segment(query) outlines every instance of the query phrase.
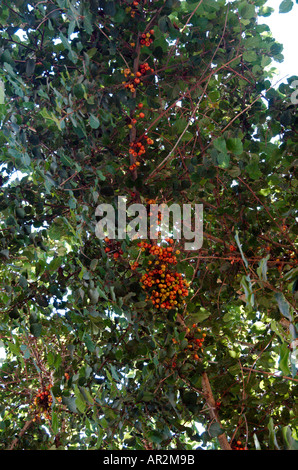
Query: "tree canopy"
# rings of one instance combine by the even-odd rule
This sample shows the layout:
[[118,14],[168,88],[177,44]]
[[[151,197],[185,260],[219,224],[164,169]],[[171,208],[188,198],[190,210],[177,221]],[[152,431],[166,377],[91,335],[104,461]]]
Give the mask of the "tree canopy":
[[[0,366],[0,449],[76,449],[80,450],[143,449],[289,450],[298,448],[297,387],[297,184],[298,123],[297,104],[293,104],[296,75],[276,85],[274,62],[283,62],[282,48],[262,20],[272,12],[264,0],[90,0],[3,0],[0,5],[0,141],[1,145],[0,208],[0,340],[6,354]],[[114,208],[119,221],[118,201],[121,196],[130,204],[144,204],[149,219],[151,204],[203,205],[203,244],[199,250],[185,250],[185,237],[150,240],[98,238],[96,208],[105,202]],[[279,11],[286,15],[293,7],[293,1],[283,0]]]

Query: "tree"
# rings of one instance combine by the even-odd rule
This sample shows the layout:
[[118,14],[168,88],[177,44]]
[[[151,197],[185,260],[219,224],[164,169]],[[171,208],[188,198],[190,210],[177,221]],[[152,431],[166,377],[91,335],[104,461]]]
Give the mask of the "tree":
[[[264,0],[249,1],[201,0],[120,0],[48,0],[44,1],[2,0],[0,7],[1,28],[0,53],[2,90],[1,119],[1,245],[0,336],[6,355],[0,370],[0,447],[4,449],[240,449],[297,449],[297,364],[296,360],[297,238],[297,182],[295,175],[297,149],[297,106],[291,102],[296,76],[275,87],[272,61],[283,61],[282,49],[261,19],[271,13]],[[117,212],[119,196],[146,207],[149,220],[152,203],[203,205],[204,222],[203,245],[199,250],[185,250],[185,239],[176,240],[171,232],[165,240],[100,239],[95,235],[97,206],[108,202]],[[283,12],[289,11],[294,3],[286,1],[280,6]]]

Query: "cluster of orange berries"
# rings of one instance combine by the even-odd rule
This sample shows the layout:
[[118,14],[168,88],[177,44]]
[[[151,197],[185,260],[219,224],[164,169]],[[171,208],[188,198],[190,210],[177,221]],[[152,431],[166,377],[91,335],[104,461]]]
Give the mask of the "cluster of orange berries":
[[[177,259],[176,255],[180,254],[179,249],[174,252],[174,248],[172,246],[164,247],[145,242],[139,242],[138,245],[142,252],[148,250],[148,254],[155,255],[158,259],[155,263],[157,266],[160,262],[175,265],[177,264]],[[166,241],[172,245],[175,241],[172,239],[166,239]],[[155,200],[149,200],[150,204],[155,203]],[[149,261],[150,265],[153,261]]]
[[135,170],[139,165],[140,167],[140,162],[135,162],[129,166],[129,170],[131,171]]
[[150,31],[141,35],[140,40],[141,47],[149,47],[152,43],[154,41],[154,37],[151,36],[154,36],[154,30],[150,30]]
[[131,71],[130,68],[126,68],[123,70],[121,70],[121,73],[123,73],[125,78],[128,78],[130,76],[134,76]]
[[133,8],[129,6],[129,7],[126,8],[126,12],[129,13],[130,13],[131,18],[134,18],[137,10],[136,11],[136,7],[138,7],[140,2],[140,0],[134,0],[132,3]]
[[[183,346],[183,350],[187,355],[187,356],[191,355],[190,360],[191,358],[196,361],[200,361],[201,359],[199,355],[203,350],[202,346],[206,336],[206,333],[202,333],[201,329],[196,326],[198,325],[194,324],[192,325],[193,331],[189,328],[187,328],[185,338],[188,343],[187,347]],[[177,366],[177,360],[179,356],[179,353],[175,354],[171,362],[171,366],[174,370]],[[172,338],[172,342],[179,345],[179,341],[175,338]]]
[[[146,300],[150,299],[156,308],[169,309],[178,308],[183,305],[183,297],[188,297],[188,285],[180,273],[175,273],[174,275],[168,272],[163,268],[150,271],[142,276],[141,281],[142,287],[149,290],[149,294],[147,295]],[[149,289],[153,287],[156,288]]]
[[237,440],[236,443],[232,444],[231,446],[232,450],[247,450],[247,448],[242,444],[241,440]]
[[34,404],[36,415],[34,419],[34,420],[38,419],[43,415],[46,419],[50,419],[50,410],[52,406],[53,401],[52,396],[50,391],[52,387],[52,384],[49,384],[47,387],[39,389],[34,399]]
[[[150,300],[156,308],[170,310],[176,308],[183,307],[185,298],[188,296],[189,291],[188,290],[189,286],[188,282],[184,279],[182,274],[177,272],[171,272],[167,266],[177,264],[177,259],[173,251],[173,247],[161,247],[144,242],[139,242],[138,245],[142,251],[148,251],[148,255],[153,255],[157,258],[152,269],[147,268],[146,272],[141,278],[141,286],[147,293],[146,300]],[[148,262],[149,265],[153,263],[150,259]]]
[[135,157],[142,156],[146,152],[144,144],[140,141],[135,141],[137,142],[131,142],[130,145],[129,153]]
[[135,0],[134,0],[132,4],[133,6],[134,7],[129,6],[125,8],[125,12],[130,14],[131,18],[134,18],[137,10],[136,11],[136,7],[139,5],[139,1]]
[[[150,206],[150,204],[155,204],[158,202],[154,199],[147,199],[146,202],[147,206]],[[167,242],[173,244],[173,240],[169,239],[166,239]]]
[[[157,201],[153,199],[149,199],[148,201],[147,199],[147,211],[149,216],[151,216],[153,215],[152,212],[149,212],[151,203],[152,204],[157,204]],[[158,215],[158,223],[160,223],[162,219],[162,214],[159,210]],[[172,244],[174,240],[170,239],[165,240]],[[151,225],[150,228],[151,230]]]
[[[198,356],[199,351],[203,352],[203,348],[202,348],[206,335],[206,333],[202,333],[202,330],[195,324],[192,325],[193,331],[190,330],[190,328],[187,328],[186,337],[188,344],[186,350],[187,351],[191,352],[194,359],[196,360],[200,360],[199,354]],[[178,342],[174,337],[172,340],[174,344],[177,344]]]
[[137,122],[137,119],[143,119],[145,117],[145,113],[144,112],[140,112],[140,113],[136,115],[136,117],[131,119],[131,122],[132,124],[129,124],[128,127],[131,128],[133,123],[134,124],[138,123]]
[[125,88],[129,89],[130,92],[133,93],[136,91],[136,87],[142,83],[142,82],[141,78],[148,72],[154,73],[154,69],[150,67],[148,63],[147,62],[145,63],[140,65],[139,69],[136,73],[136,74],[132,73],[130,69],[128,68],[123,71],[125,78],[129,77],[130,75],[130,81],[126,83],[127,82],[123,82],[125,86]]
[[194,356],[193,356],[195,360],[199,360],[199,357],[197,353],[200,349],[202,353],[203,352],[203,348],[202,348],[206,335],[206,333],[202,333],[201,328],[197,327],[197,325],[193,323],[192,327],[194,331],[191,333],[189,329],[188,332],[187,336],[188,344],[188,349],[194,352]]
[[123,253],[123,251],[121,248],[121,243],[117,241],[113,240],[111,240],[107,237],[106,236],[104,240],[107,245],[105,249],[105,252],[108,254],[112,255],[115,260],[119,258]]
[[[130,143],[130,147],[129,152],[134,158],[140,157],[146,153],[145,145],[146,144],[142,143],[142,139]],[[143,137],[148,145],[152,145],[154,141],[145,134]],[[128,168],[131,170],[135,169],[136,167],[140,165],[140,161],[136,161]],[[140,113],[140,117],[146,116],[142,113]],[[140,103],[140,104],[144,105],[141,103]],[[139,108],[141,108],[140,105]]]
[[139,265],[138,261],[133,262],[130,266],[131,268],[131,270],[134,270],[132,271],[136,270]]
[[[148,63],[146,61],[144,64],[140,64],[139,68],[139,72],[141,75],[141,76],[146,74],[148,72],[154,73],[154,69],[150,67]],[[138,75],[138,72],[137,73]]]

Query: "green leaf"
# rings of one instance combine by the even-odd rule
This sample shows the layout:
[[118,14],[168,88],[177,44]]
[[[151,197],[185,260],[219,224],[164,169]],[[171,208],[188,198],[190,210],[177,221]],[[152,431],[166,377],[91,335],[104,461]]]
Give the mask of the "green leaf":
[[292,10],[294,4],[292,0],[284,0],[280,3],[279,8],[279,13],[287,13]]
[[229,167],[230,160],[230,156],[228,154],[220,153],[219,153],[217,157],[217,163],[220,168],[224,168],[224,169]]
[[245,19],[251,19],[251,18],[255,17],[256,13],[255,10],[255,6],[246,2],[242,2],[240,5],[239,10],[240,15]]
[[248,268],[248,263],[244,255],[242,248],[242,246],[239,239],[239,233],[237,229],[236,232],[235,239],[240,252],[243,260],[245,264],[246,268]]
[[230,152],[236,155],[241,155],[243,151],[243,146],[242,142],[240,138],[228,138],[226,142],[227,148]]
[[89,122],[90,126],[94,129],[98,129],[100,124],[100,122],[98,118],[92,114],[90,114],[89,118]]
[[273,450],[275,449],[280,450],[280,448],[278,445],[276,435],[274,428],[274,423],[272,417],[270,417],[268,425],[269,437],[269,447],[272,451]]
[[78,413],[78,410],[76,404],[76,397],[63,396],[62,399],[62,403],[66,405],[69,410],[73,413]]
[[283,374],[287,376],[291,376],[291,371],[289,367],[289,357],[290,351],[287,344],[285,343],[284,343],[280,345],[279,352],[279,357],[280,355],[279,362],[279,368],[282,372]]
[[0,255],[8,260],[9,258],[9,250],[7,249],[2,249],[4,250],[0,250]]
[[267,281],[267,262],[270,257],[270,255],[269,255],[264,258],[260,260],[259,265],[257,269],[257,273],[260,279],[264,281]]
[[160,444],[162,442],[163,438],[163,437],[162,433],[154,430],[152,431],[150,431],[147,435],[148,439],[153,442],[157,444]]
[[142,394],[141,400],[147,402],[153,401],[155,398],[154,394],[150,392],[146,391]]
[[55,436],[58,433],[59,429],[59,424],[58,415],[53,409],[52,412],[52,421],[51,419],[52,431]]
[[218,138],[213,141],[213,145],[215,149],[219,151],[220,153],[225,154],[227,153],[227,148],[226,141],[223,137],[219,137],[221,138]]
[[191,132],[187,131],[181,136],[181,141],[183,142],[187,142],[192,140],[193,138],[193,134]]
[[253,50],[248,50],[243,53],[243,60],[249,63],[252,63],[258,60],[258,56],[256,52]]
[[208,432],[211,438],[214,438],[220,436],[224,432],[219,423],[217,422],[215,422],[211,424],[208,429]]
[[253,307],[254,305],[254,294],[252,289],[252,285],[249,274],[248,276],[243,275],[241,281],[241,286],[242,286],[244,290],[245,296],[246,305],[250,307]]
[[98,261],[98,259],[93,259],[90,264],[90,270],[93,271],[95,270],[98,264],[99,259]]
[[96,305],[98,303],[99,297],[99,291],[95,288],[91,288],[93,289],[89,289],[88,294],[92,305]]
[[100,169],[97,169],[97,174],[99,177],[101,181],[105,181],[106,179],[106,177]]
[[190,266],[190,265],[185,268],[184,272],[186,279],[191,280],[193,276],[194,272],[194,270],[193,266]]
[[103,8],[106,15],[113,16],[115,16],[116,12],[116,9],[115,2],[111,0],[106,0],[108,1],[104,2]]
[[261,8],[260,6],[259,12],[259,16],[262,16],[267,17],[271,15],[274,11],[274,8],[267,6],[262,6]]
[[39,337],[41,335],[42,327],[43,326],[39,323],[32,323],[30,326],[30,332],[34,335],[32,336]]
[[253,437],[256,450],[261,450],[261,447],[258,439],[256,434],[254,432]]
[[259,157],[255,155],[253,155],[252,154],[250,163],[245,168],[249,176],[254,180],[256,180],[262,177],[262,174],[259,168]]
[[210,316],[211,312],[202,307],[201,307],[197,309],[199,310],[193,312],[187,317],[187,321],[189,325],[193,324],[194,323],[200,323],[207,319]]
[[31,356],[31,352],[29,348],[26,344],[22,344],[20,347],[21,352],[22,351],[24,358],[25,359],[29,359]]
[[282,429],[282,433],[284,441],[286,444],[287,450],[298,450],[298,442],[297,440],[293,438],[293,433],[290,427],[291,426],[283,426]]
[[68,156],[64,154],[61,154],[60,156],[60,160],[62,164],[66,166],[71,167],[73,166],[75,162]]
[[86,409],[86,403],[82,394],[77,385],[75,387],[75,397],[76,395],[75,402],[76,408],[82,413],[84,413]]
[[160,29],[162,33],[166,33],[170,30],[171,26],[171,22],[168,16],[163,16],[159,18],[158,23],[159,29]]
[[35,59],[33,59],[29,58],[26,63],[26,73],[27,77],[29,77],[33,75],[35,70],[36,63]]
[[182,133],[185,128],[186,127],[188,122],[186,118],[181,118],[183,119],[176,120],[173,126],[173,127],[178,134]]
[[279,309],[282,315],[288,319],[288,320],[292,321],[292,315],[290,311],[290,307],[283,294],[279,292],[280,293],[275,293],[275,298],[277,301]]
[[60,33],[60,38],[65,49],[70,50],[71,50],[71,46],[68,40],[63,33]]
[[83,22],[85,31],[90,35],[91,35],[93,31],[92,18],[90,12],[87,10],[85,10],[84,13],[84,18]]
[[28,287],[28,283],[26,278],[24,276],[20,276],[19,281],[18,281],[20,286],[24,289],[26,289]]
[[241,173],[241,171],[239,167],[235,165],[231,167],[227,172],[230,176],[234,178],[238,177]]
[[91,338],[89,334],[85,333],[83,339],[88,350],[88,351],[93,352],[95,349],[95,345]]
[[0,79],[0,105],[3,104],[4,104],[5,98],[5,89],[4,84]]
[[94,400],[90,392],[87,387],[81,387],[83,386],[79,387],[79,388],[86,402],[92,405],[94,404]]

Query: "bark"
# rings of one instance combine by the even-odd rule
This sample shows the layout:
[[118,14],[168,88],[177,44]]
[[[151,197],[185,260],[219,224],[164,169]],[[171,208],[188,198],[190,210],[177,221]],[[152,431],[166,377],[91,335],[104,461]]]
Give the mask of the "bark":
[[[202,382],[203,394],[207,405],[209,410],[209,414],[212,421],[214,421],[214,420],[221,425],[219,417],[216,408],[216,406],[214,398],[210,384],[208,376],[205,371],[204,373],[203,371],[202,378]],[[218,437],[219,445],[220,443],[221,450],[232,450],[230,445],[224,432],[220,435]]]
[[[215,401],[209,380],[207,373],[203,371],[202,376],[202,387],[203,395],[209,410],[209,414],[211,422],[215,421],[221,426],[220,420],[218,414]],[[221,450],[232,450],[232,449],[224,432],[217,437],[221,448]],[[177,321],[186,329],[187,329],[186,325],[182,316],[178,314],[177,317]]]

